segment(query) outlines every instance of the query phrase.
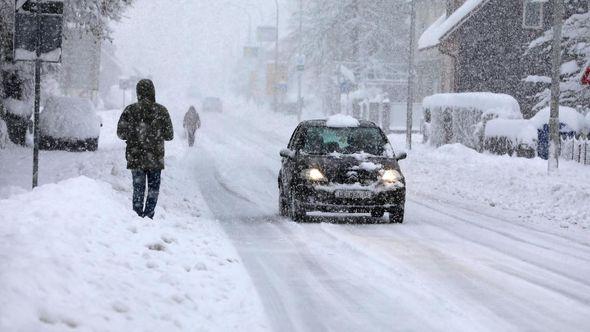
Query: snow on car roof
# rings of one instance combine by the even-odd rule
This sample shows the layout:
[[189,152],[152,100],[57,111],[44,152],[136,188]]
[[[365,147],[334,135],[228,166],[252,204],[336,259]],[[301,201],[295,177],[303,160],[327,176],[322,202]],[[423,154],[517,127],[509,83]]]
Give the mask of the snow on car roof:
[[326,123],[326,127],[338,128],[359,127],[360,125],[360,121],[355,118],[351,116],[342,114],[337,114],[327,118]]

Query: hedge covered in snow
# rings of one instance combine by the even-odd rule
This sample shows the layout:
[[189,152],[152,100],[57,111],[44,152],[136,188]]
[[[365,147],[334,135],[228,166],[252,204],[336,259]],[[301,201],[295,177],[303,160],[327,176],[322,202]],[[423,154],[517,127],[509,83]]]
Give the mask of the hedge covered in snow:
[[439,94],[427,97],[423,101],[423,108],[427,118],[430,118],[428,135],[430,144],[440,146],[445,144],[460,143],[468,147],[478,150],[482,150],[483,146],[485,127],[486,122],[494,118],[513,119],[522,119],[519,104],[513,97],[504,94],[482,93],[450,93],[448,94]]

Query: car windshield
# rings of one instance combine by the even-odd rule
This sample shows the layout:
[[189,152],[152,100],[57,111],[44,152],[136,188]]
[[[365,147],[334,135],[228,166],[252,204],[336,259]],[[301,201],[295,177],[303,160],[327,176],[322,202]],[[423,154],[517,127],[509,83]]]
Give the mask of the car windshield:
[[303,145],[302,152],[315,155],[324,155],[332,153],[352,154],[357,153],[366,153],[374,155],[383,155],[387,142],[380,129],[374,127],[368,128],[364,127],[344,128],[314,127],[308,127],[303,138]]

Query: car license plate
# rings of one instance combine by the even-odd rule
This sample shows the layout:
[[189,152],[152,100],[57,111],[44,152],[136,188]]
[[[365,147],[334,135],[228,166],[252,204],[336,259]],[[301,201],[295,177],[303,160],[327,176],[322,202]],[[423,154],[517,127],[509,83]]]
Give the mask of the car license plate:
[[335,198],[352,199],[367,199],[372,197],[372,193],[370,191],[362,190],[339,190],[335,191]]

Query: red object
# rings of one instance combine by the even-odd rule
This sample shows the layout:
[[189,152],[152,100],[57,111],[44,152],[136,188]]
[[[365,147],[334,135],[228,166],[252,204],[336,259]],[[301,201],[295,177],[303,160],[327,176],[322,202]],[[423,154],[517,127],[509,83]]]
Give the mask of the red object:
[[587,67],[585,72],[582,78],[581,83],[584,85],[590,85],[590,67]]

